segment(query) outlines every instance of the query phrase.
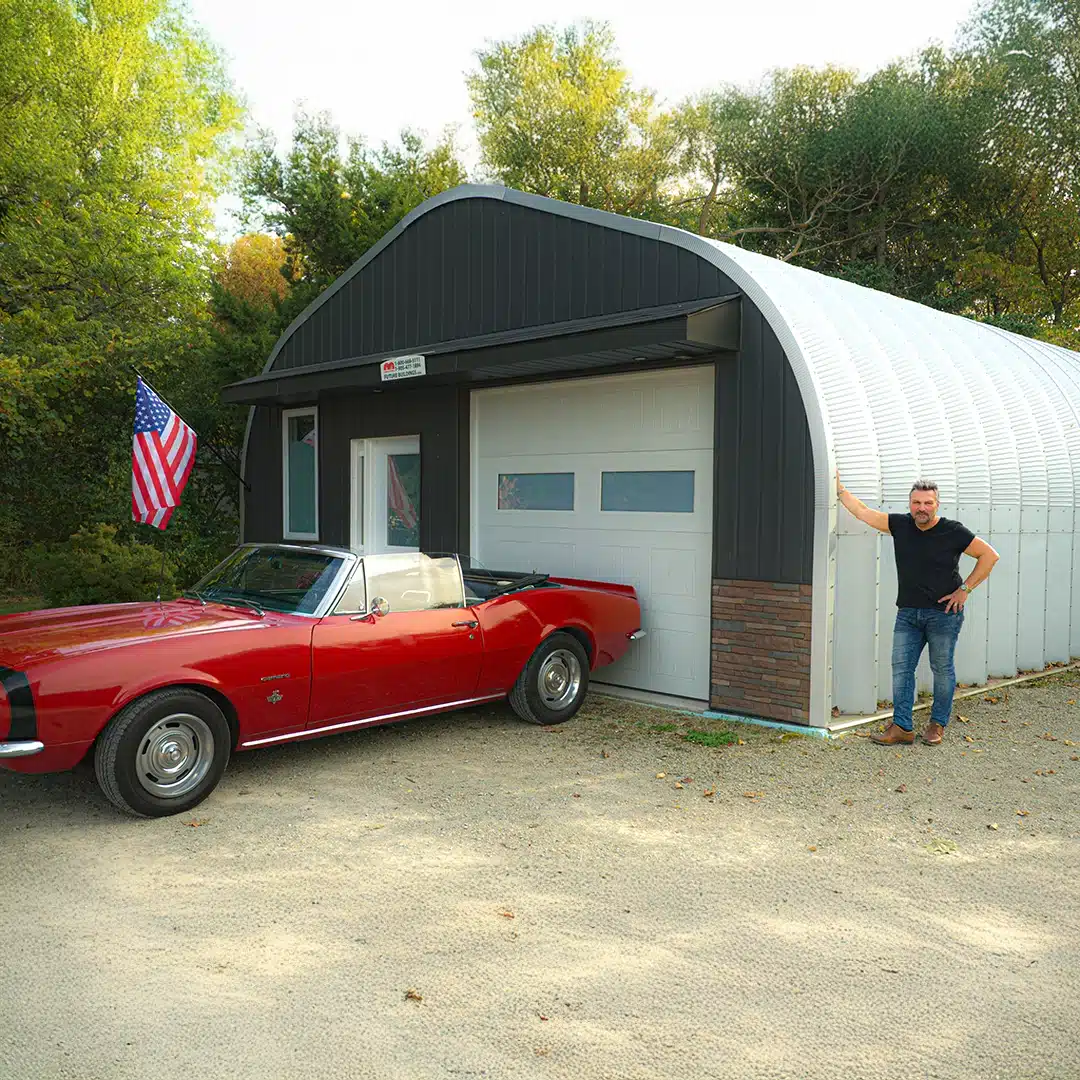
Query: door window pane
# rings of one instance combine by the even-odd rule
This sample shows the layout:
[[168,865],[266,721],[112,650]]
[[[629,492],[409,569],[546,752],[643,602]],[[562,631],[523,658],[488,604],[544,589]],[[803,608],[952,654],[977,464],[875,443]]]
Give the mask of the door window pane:
[[387,546],[419,548],[420,488],[420,455],[416,453],[388,455],[387,463]]
[[364,561],[369,605],[377,598],[385,599],[389,603],[390,613],[462,608],[464,604],[462,577],[456,558],[451,556],[432,557],[422,553],[390,553],[367,556]]
[[625,472],[606,472],[602,474],[601,511],[661,512],[670,513],[692,513],[694,508],[694,471],[629,471]]
[[286,416],[286,432],[287,508],[286,533],[293,535],[317,536],[316,503],[317,496],[316,463],[317,454],[315,413],[311,412]]
[[503,474],[499,473],[498,509],[572,511],[574,507],[574,473],[521,473]]

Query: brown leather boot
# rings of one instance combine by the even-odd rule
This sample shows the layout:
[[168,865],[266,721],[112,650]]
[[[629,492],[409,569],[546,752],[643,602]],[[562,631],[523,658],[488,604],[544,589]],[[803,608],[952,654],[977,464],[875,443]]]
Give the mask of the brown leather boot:
[[906,730],[891,722],[882,732],[875,733],[870,736],[872,742],[881,745],[910,744],[914,742],[914,732]]
[[942,742],[944,731],[944,726],[932,721],[928,724],[922,735],[922,741],[928,745],[937,745]]

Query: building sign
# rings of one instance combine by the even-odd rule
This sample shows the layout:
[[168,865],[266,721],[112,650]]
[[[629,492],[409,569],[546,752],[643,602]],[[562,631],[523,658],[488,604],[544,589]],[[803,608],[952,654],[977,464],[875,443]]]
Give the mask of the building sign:
[[391,358],[383,361],[380,366],[381,381],[386,381],[423,376],[426,374],[425,357],[417,354]]

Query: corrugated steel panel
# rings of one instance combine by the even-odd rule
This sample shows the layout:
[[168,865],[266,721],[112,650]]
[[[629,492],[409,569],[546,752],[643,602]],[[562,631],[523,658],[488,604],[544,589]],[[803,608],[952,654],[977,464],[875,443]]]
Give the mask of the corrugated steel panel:
[[[806,365],[805,384],[819,400],[807,413],[822,423],[827,456],[838,464],[847,486],[872,506],[905,513],[911,481],[925,475],[941,485],[943,514],[961,519],[1003,555],[988,585],[972,595],[957,655],[958,680],[974,682],[1063,659],[1080,651],[1080,573],[1076,562],[1080,496],[1080,355],[720,244],[715,244],[719,265],[767,313],[795,368]],[[814,574],[815,593],[834,579],[830,677],[832,700],[845,711],[872,711],[878,699],[891,697],[890,654],[896,580],[891,544],[832,507],[831,480],[817,461],[818,527],[830,536]],[[919,683],[930,685],[925,666]]]

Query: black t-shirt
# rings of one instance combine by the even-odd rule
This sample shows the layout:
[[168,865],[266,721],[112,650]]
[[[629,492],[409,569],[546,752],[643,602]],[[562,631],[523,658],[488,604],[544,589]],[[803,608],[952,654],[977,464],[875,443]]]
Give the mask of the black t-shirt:
[[955,591],[963,583],[958,569],[959,557],[975,538],[974,534],[959,522],[942,517],[932,529],[921,531],[910,514],[888,514],[888,525],[893,538],[898,579],[897,607],[944,609],[945,605],[939,602],[939,598]]

